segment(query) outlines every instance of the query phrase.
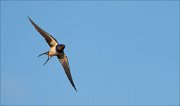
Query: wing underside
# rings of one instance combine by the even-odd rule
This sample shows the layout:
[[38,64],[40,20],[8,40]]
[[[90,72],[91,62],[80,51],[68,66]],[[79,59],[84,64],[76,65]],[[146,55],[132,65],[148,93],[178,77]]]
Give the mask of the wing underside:
[[71,84],[74,88],[76,91],[77,91],[74,83],[72,78],[69,65],[67,56],[66,56],[64,52],[63,54],[61,54],[57,56],[62,65],[67,76]]
[[57,40],[45,31],[42,29],[37,25],[28,17],[30,21],[35,28],[44,38],[50,47],[52,47],[58,44]]

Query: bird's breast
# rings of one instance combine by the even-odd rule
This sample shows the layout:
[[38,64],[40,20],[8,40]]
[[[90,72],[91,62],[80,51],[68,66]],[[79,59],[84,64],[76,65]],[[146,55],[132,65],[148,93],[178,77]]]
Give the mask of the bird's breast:
[[53,47],[50,48],[49,53],[50,56],[54,56],[57,55],[56,49],[54,45]]

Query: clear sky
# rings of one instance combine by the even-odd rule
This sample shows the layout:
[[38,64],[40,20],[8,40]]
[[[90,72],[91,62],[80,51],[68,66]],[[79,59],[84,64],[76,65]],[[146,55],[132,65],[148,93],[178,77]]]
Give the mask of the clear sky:
[[[91,1],[17,1],[1,1],[1,105],[88,105],[106,105],[117,105],[179,105],[179,17],[179,1]],[[48,51],[49,47],[39,33],[34,28],[28,20],[27,15],[38,25],[58,40],[58,42],[66,45],[65,52],[69,58],[69,62],[71,69],[71,73],[78,91],[77,93],[70,84],[66,76],[62,67],[55,56],[44,67],[43,64],[48,56],[37,57],[40,53]]]

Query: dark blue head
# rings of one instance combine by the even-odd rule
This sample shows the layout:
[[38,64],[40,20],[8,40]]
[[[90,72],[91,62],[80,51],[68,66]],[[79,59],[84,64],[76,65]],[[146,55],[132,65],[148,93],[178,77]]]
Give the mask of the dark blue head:
[[56,52],[61,53],[63,53],[63,51],[65,47],[65,45],[63,44],[58,44],[56,47]]

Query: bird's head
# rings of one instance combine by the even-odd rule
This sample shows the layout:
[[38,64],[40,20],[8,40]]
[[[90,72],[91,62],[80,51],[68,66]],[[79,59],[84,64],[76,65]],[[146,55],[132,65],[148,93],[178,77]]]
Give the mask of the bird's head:
[[56,50],[58,53],[62,53],[65,47],[65,45],[63,44],[59,44],[56,46]]

